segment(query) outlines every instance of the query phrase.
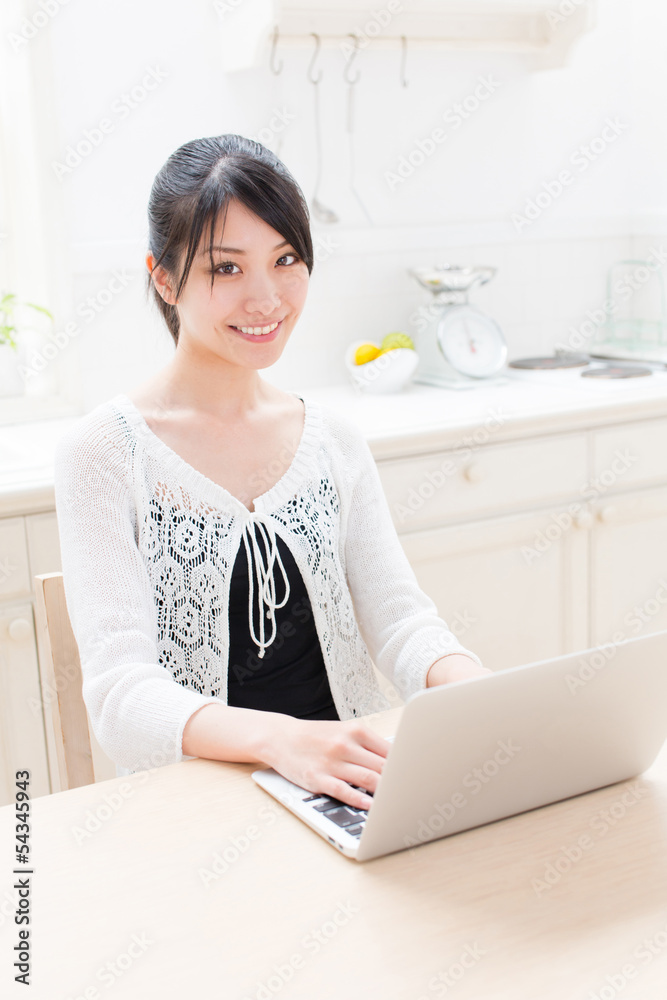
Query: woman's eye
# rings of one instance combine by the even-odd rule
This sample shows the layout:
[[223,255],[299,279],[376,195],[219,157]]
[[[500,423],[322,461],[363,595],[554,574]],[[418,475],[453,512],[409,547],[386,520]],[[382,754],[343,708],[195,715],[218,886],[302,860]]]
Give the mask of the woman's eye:
[[231,274],[232,272],[225,269],[229,268],[238,267],[237,265],[232,262],[225,262],[225,263],[218,265],[215,269],[216,272],[220,272],[226,274]]
[[[233,262],[229,261],[219,264],[214,268],[214,272],[229,275],[236,273],[230,269],[236,268],[238,273],[241,269]],[[277,263],[288,261],[288,266],[289,266],[300,261],[301,259],[297,254],[293,253],[281,256]]]

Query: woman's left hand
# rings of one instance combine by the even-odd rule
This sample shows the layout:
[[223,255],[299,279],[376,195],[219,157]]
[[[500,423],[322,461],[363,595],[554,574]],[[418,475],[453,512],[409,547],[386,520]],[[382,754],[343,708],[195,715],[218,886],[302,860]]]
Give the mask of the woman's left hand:
[[481,666],[465,654],[453,653],[440,658],[434,662],[428,672],[426,680],[426,687],[432,687],[462,680],[473,679],[494,673],[491,669]]

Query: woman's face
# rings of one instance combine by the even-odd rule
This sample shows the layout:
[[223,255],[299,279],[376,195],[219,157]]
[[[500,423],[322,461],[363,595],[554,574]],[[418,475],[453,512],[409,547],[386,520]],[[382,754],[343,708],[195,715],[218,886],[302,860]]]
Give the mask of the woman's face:
[[213,284],[211,288],[211,261],[206,240],[201,244],[185,285],[176,304],[180,321],[178,348],[197,353],[204,360],[212,361],[216,359],[246,368],[262,369],[271,365],[279,358],[305,303],[309,279],[307,266],[283,236],[239,202],[230,201],[223,231],[220,219],[213,241]]

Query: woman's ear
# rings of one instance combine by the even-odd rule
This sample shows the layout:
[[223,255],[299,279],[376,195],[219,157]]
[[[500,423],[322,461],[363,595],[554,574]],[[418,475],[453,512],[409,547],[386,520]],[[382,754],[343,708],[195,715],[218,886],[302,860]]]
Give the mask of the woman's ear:
[[155,258],[149,253],[145,258],[146,264],[154,284],[158,292],[165,302],[175,306],[176,302],[171,285],[169,276],[167,272],[161,265],[155,266]]

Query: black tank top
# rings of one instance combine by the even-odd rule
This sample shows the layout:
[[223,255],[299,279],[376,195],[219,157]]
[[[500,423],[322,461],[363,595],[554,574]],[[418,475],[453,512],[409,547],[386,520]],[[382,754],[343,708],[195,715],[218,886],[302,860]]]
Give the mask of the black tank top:
[[[241,540],[231,576],[229,603],[229,638],[228,705],[282,713],[300,718],[338,720],[309,598],[304,582],[290,550],[280,536],[276,534],[278,550],[289,581],[289,597],[284,606],[275,609],[276,632],[274,640],[265,650],[263,658],[258,657],[258,648],[250,633],[248,604],[249,594],[248,563],[244,544]],[[277,604],[285,598],[284,578],[279,570],[274,574]],[[252,612],[255,636],[259,636],[257,589],[256,581]],[[266,547],[260,534],[258,541],[266,562]],[[265,625],[266,638],[271,635],[272,627],[268,621]]]

